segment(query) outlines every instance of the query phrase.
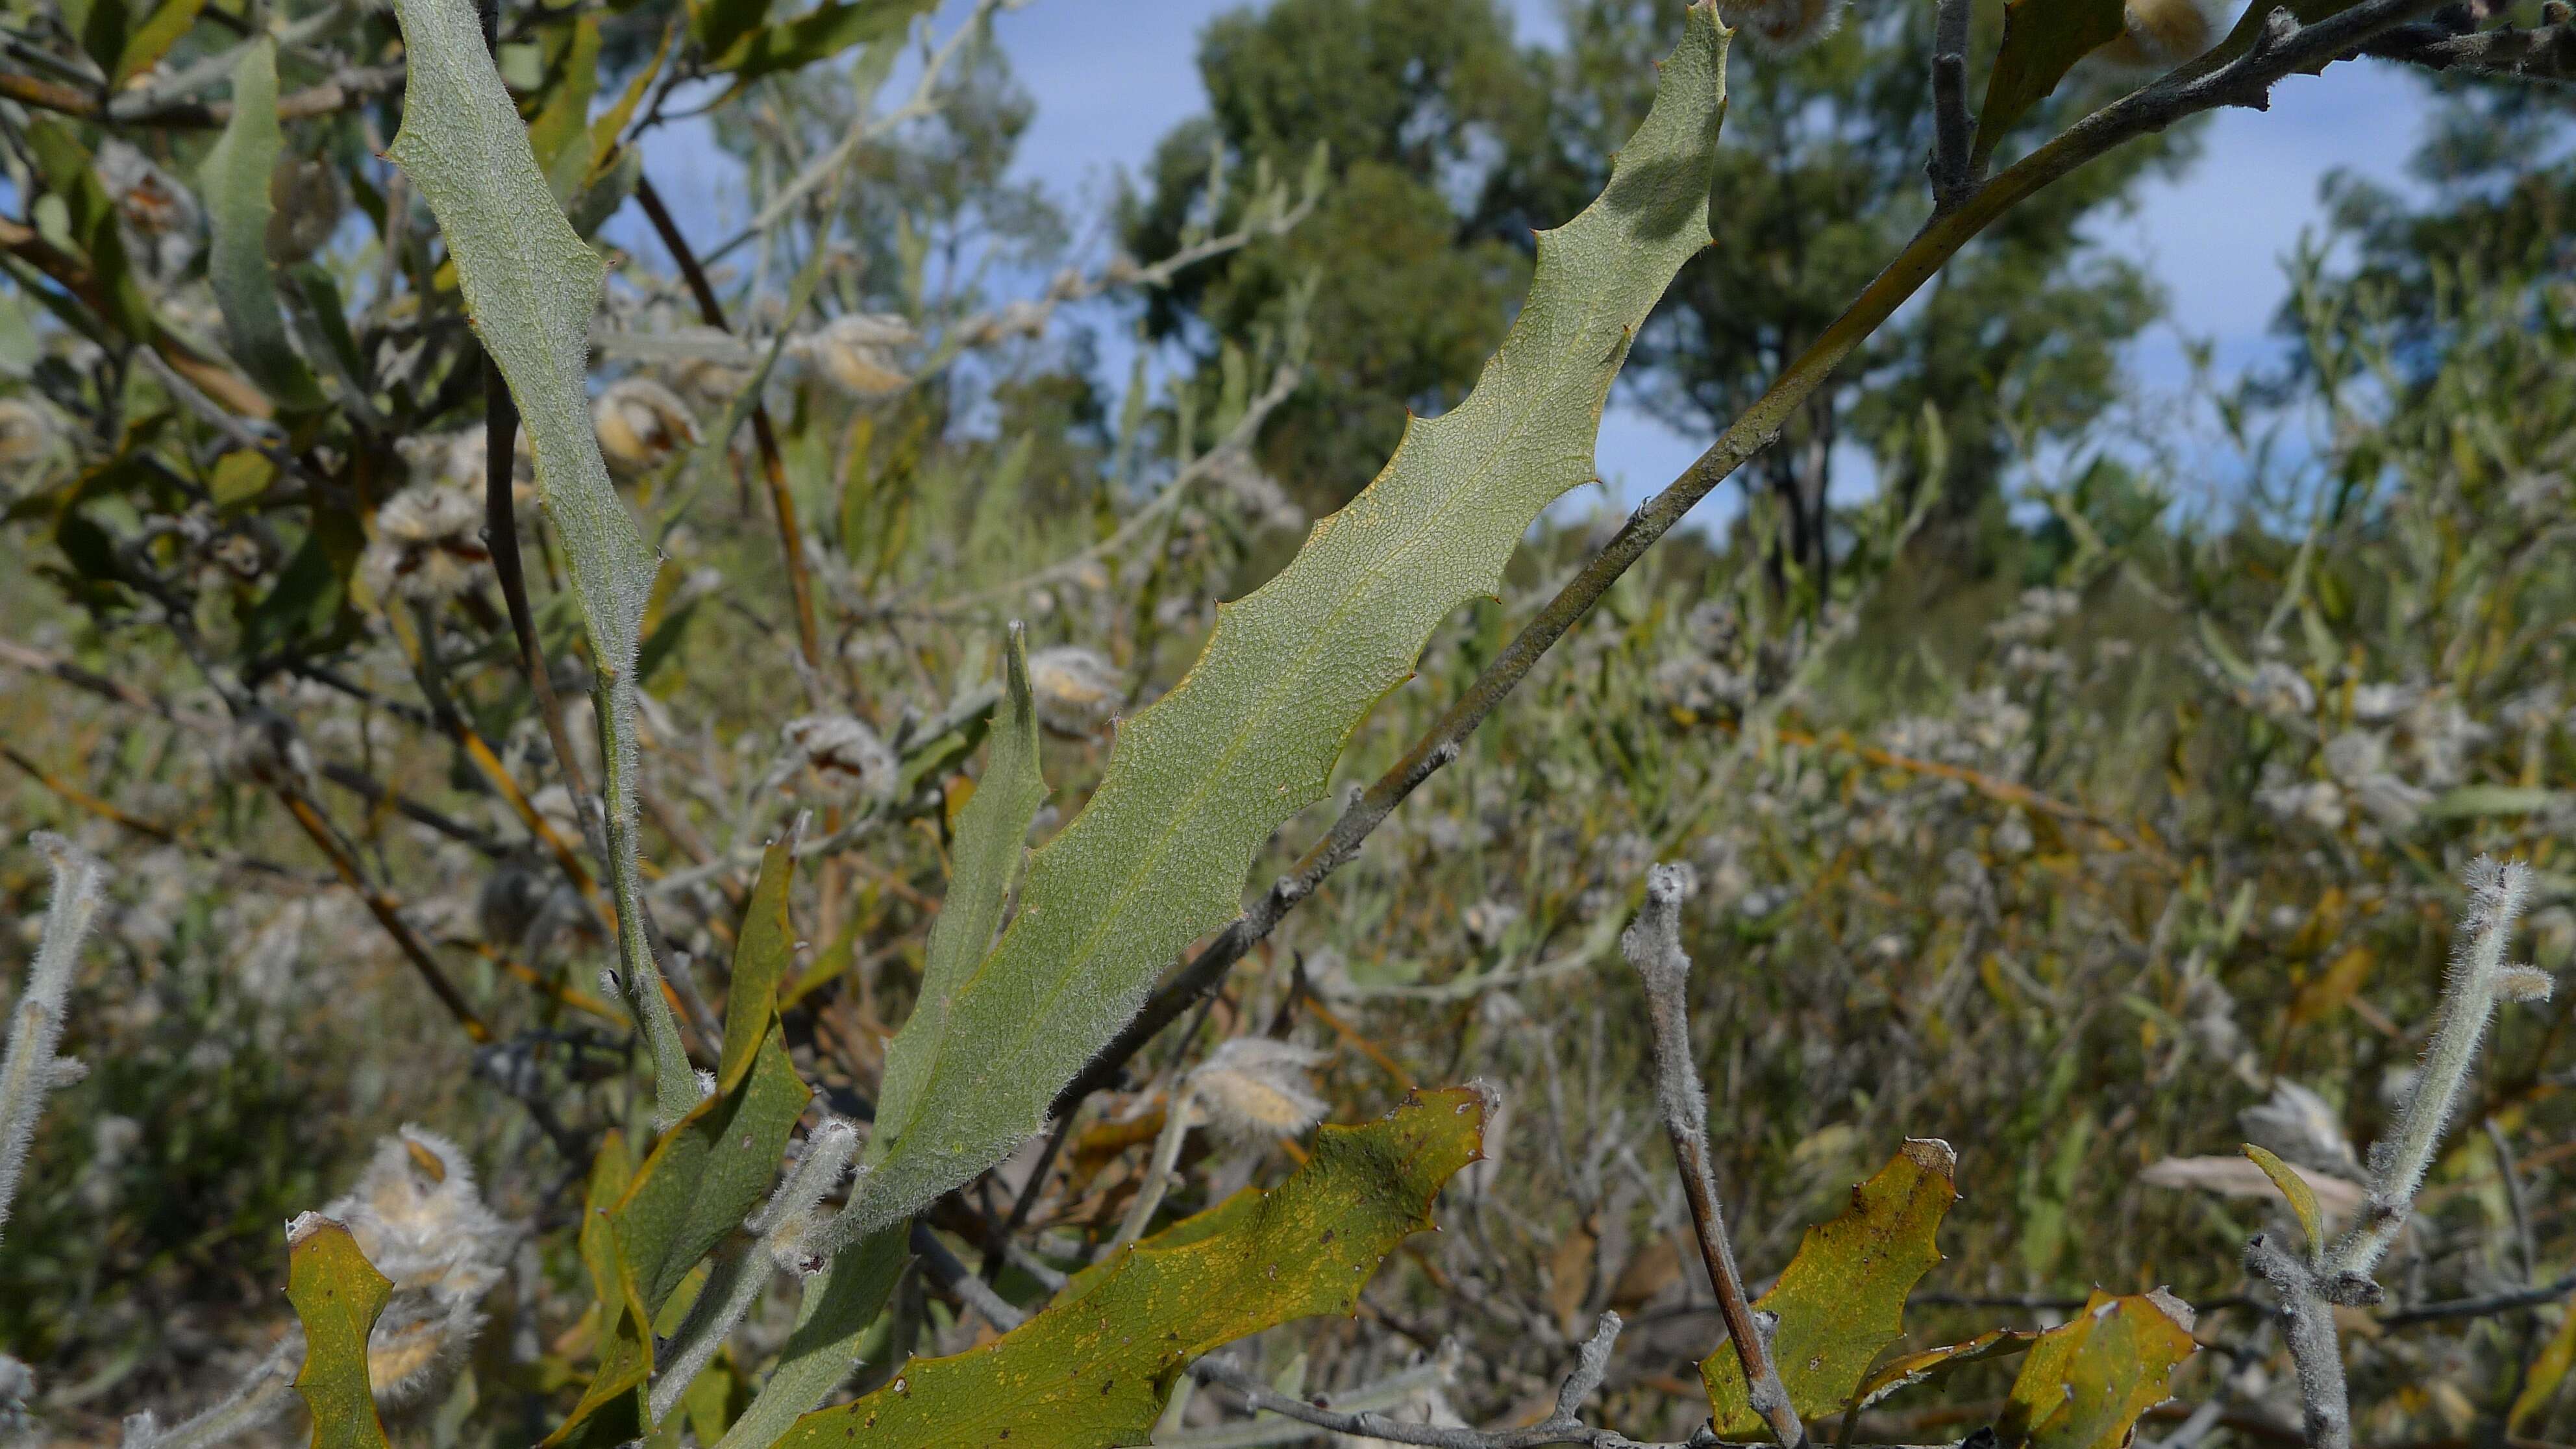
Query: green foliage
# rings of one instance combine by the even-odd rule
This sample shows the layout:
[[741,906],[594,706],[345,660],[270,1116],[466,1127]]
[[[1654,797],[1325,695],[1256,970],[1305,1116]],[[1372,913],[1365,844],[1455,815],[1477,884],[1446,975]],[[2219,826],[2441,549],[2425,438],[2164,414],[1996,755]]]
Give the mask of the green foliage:
[[611,485],[591,423],[585,380],[589,320],[597,308],[606,266],[568,224],[532,151],[527,131],[484,49],[476,15],[466,0],[408,0],[402,6],[410,103],[388,155],[414,179],[437,216],[479,339],[508,384],[535,450],[537,479],[550,518],[563,537],[574,591],[582,605],[596,679],[606,778],[603,803],[628,998],[652,1045],[656,1065],[657,1121],[669,1128],[689,1110],[697,1091],[640,918],[643,908],[635,834],[635,697],[641,626],[658,564]]
[[392,1294],[392,1284],[365,1259],[346,1226],[308,1213],[288,1227],[291,1273],[287,1294],[303,1327],[306,1348],[303,1365],[293,1384],[313,1415],[313,1449],[382,1449],[387,1441],[369,1381],[369,1335]]
[[995,1161],[1039,1126],[1048,1099],[1129,1019],[1172,954],[1234,915],[1253,856],[1277,825],[1322,794],[1341,747],[1372,705],[1407,676],[1432,629],[1470,597],[1493,590],[1518,539],[1549,501],[1585,481],[1601,406],[1635,329],[1679,266],[1707,242],[1705,192],[1722,104],[1723,38],[1704,6],[1663,68],[1657,105],[1624,152],[1601,200],[1544,238],[1531,295],[1476,391],[1447,416],[1415,423],[1379,480],[1342,512],[1320,523],[1300,556],[1256,594],[1227,608],[1197,665],[1163,700],[1123,724],[1105,778],[1083,813],[1033,858],[1019,915],[956,998],[942,1027],[957,1046],[929,1067],[914,1115],[880,1118],[866,1150],[871,1168],[841,1230],[848,1237],[906,1216]]
[[[1904,1303],[1923,1275],[1941,1260],[1934,1237],[1956,1194],[1954,1153],[1941,1141],[1909,1141],[1870,1179],[1853,1187],[1851,1205],[1835,1220],[1808,1228],[1794,1257],[1754,1308],[1779,1317],[1773,1352],[1785,1387],[1802,1417],[1834,1412],[1847,1405],[1881,1351],[1902,1336]],[[1741,1361],[1730,1347],[1720,1347],[1700,1364],[1717,1432],[1727,1436],[1761,1435],[1765,1422],[1749,1401]]]
[[1382,1121],[1363,1127],[1326,1127],[1316,1136],[1312,1159],[1284,1184],[1263,1194],[1249,1189],[1226,1204],[1122,1250],[1088,1277],[1071,1282],[1046,1310],[986,1348],[949,1358],[913,1361],[893,1384],[847,1405],[806,1416],[779,1442],[783,1449],[812,1449],[853,1439],[886,1446],[1036,1445],[1044,1449],[1096,1449],[1144,1441],[1176,1379],[1197,1356],[1275,1324],[1312,1314],[1355,1312],[1360,1292],[1382,1258],[1407,1236],[1432,1227],[1428,1207],[1444,1181],[1478,1156],[1490,1103],[1476,1088],[1454,1088],[1411,1095]]
[[2033,106],[2053,92],[2077,61],[2123,34],[2125,10],[2120,0],[2012,0],[2006,9],[2003,36],[1979,113],[1973,156],[1981,160],[1991,155],[1997,143]]
[[233,358],[279,402],[304,408],[320,399],[310,373],[289,343],[266,251],[266,237],[272,220],[271,188],[284,138],[277,117],[276,53],[273,42],[264,40],[247,46],[234,73],[232,115],[223,134],[207,155],[203,178],[213,237],[208,265]]
[[1999,1441],[2011,1449],[2116,1449],[2129,1443],[2140,1415],[2166,1398],[2172,1373],[2197,1350],[2189,1328],[2158,1295],[2111,1296],[2096,1291],[2075,1319],[2042,1335],[2030,1349],[1995,1427]]

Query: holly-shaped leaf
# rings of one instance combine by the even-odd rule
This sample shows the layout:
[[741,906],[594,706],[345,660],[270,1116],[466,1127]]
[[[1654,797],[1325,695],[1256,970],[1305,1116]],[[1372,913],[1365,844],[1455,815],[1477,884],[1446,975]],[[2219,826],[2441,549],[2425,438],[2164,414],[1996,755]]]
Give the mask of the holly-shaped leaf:
[[2077,1318],[2046,1333],[2034,1344],[1995,1427],[2003,1449],[2120,1449],[2128,1443],[2141,1414],[2167,1397],[2171,1373],[2195,1351],[2187,1305],[2165,1293],[2111,1297],[2096,1291]]
[[[1779,1316],[1773,1357],[1793,1405],[1802,1416],[1831,1412],[1845,1405],[1880,1352],[1903,1333],[1903,1304],[1920,1278],[1940,1260],[1934,1237],[1954,1198],[1955,1153],[1936,1139],[1909,1139],[1876,1175],[1853,1189],[1853,1202],[1838,1218],[1809,1228],[1785,1272],[1754,1307]],[[1731,1345],[1722,1345],[1701,1364],[1717,1433],[1732,1437],[1761,1434],[1766,1422],[1751,1406],[1741,1364]]]
[[1275,1190],[1245,1194],[1113,1256],[1105,1271],[1071,1283],[1045,1311],[981,1350],[906,1365],[889,1385],[849,1405],[808,1414],[779,1442],[780,1449],[822,1449],[856,1440],[876,1449],[967,1449],[1096,1449],[1145,1442],[1175,1380],[1193,1359],[1237,1339],[1298,1317],[1354,1310],[1361,1289],[1386,1254],[1411,1233],[1430,1227],[1429,1202],[1447,1178],[1478,1155],[1488,1104],[1476,1088],[1454,1088],[1415,1094],[1379,1123],[1320,1129],[1310,1161]]
[[377,1412],[368,1371],[368,1337],[391,1295],[391,1283],[367,1261],[345,1224],[308,1212],[297,1217],[286,1229],[291,1258],[288,1298],[298,1313],[306,1340],[305,1360],[293,1384],[312,1412],[314,1449],[385,1449],[387,1441]]

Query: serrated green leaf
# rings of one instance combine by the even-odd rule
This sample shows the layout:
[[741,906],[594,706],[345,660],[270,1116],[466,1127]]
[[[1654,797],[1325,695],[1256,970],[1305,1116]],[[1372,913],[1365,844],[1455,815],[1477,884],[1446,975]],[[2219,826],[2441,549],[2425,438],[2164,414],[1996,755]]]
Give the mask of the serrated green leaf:
[[287,1296],[298,1314],[306,1340],[305,1358],[293,1384],[312,1412],[314,1449],[383,1449],[387,1442],[377,1412],[368,1372],[368,1337],[390,1297],[392,1284],[367,1261],[345,1224],[307,1212],[289,1225],[290,1279]]
[[908,1228],[899,1225],[876,1234],[835,1255],[822,1273],[807,1283],[797,1319],[775,1369],[748,1406],[726,1432],[716,1449],[770,1449],[798,1418],[822,1402],[855,1369],[862,1336],[877,1317],[908,1259]]
[[782,1449],[821,1449],[862,1433],[871,1449],[945,1449],[1005,1445],[1013,1449],[1081,1449],[1144,1442],[1176,1378],[1193,1359],[1234,1340],[1296,1318],[1354,1309],[1360,1291],[1383,1257],[1409,1235],[1431,1226],[1428,1209],[1441,1184],[1478,1154],[1486,1099],[1473,1088],[1418,1093],[1377,1124],[1320,1129],[1311,1160],[1280,1186],[1230,1214],[1224,1230],[1176,1243],[1160,1236],[1122,1251],[1104,1274],[1069,1289],[1033,1319],[981,1350],[906,1365],[894,1383],[849,1405],[807,1415],[780,1442]]
[[2322,1211],[2313,1187],[2300,1173],[2272,1152],[2256,1144],[2242,1144],[2243,1154],[2260,1167],[2290,1205],[2302,1227],[2311,1256],[2321,1252],[2326,1242]]
[[920,993],[912,1019],[887,1049],[879,1097],[879,1120],[907,1120],[914,1115],[931,1070],[947,1044],[956,999],[990,949],[1023,857],[1030,828],[1048,793],[1040,771],[1038,727],[1027,668],[1024,631],[1013,625],[1005,649],[1005,688],[990,732],[987,765],[973,795],[959,814],[950,887],[930,932]]
[[658,1315],[691,1269],[758,1206],[773,1186],[786,1143],[811,1096],[787,1055],[782,1036],[773,1023],[739,1088],[710,1097],[656,1143],[613,1214],[620,1256],[632,1273],[645,1314]]
[[2143,1412],[2165,1399],[2171,1373],[2197,1349],[2188,1327],[2148,1294],[2113,1298],[2096,1291],[2075,1319],[2040,1336],[2016,1379],[1995,1428],[2003,1449],[2123,1449]]
[[270,183],[284,142],[277,111],[275,40],[264,37],[246,48],[233,74],[232,114],[221,136],[208,153],[200,175],[212,232],[207,272],[225,323],[225,340],[235,363],[278,401],[297,406],[314,406],[321,398],[308,369],[289,341],[264,241],[273,211]]
[[659,564],[610,482],[591,424],[585,372],[589,329],[604,282],[605,264],[573,231],[534,156],[526,130],[486,50],[472,0],[397,0],[408,68],[403,123],[387,153],[410,176],[432,208],[483,345],[505,377],[531,439],[541,499],[564,544],[596,671],[609,861],[627,992],[655,1057],[657,1124],[668,1130],[698,1102],[696,1084],[644,932],[636,824],[635,678],[642,620]]
[[793,959],[797,941],[787,908],[795,863],[790,843],[779,839],[766,849],[752,896],[746,906],[735,949],[725,1013],[723,1049],[718,1074],[718,1092],[732,1092],[751,1069],[756,1053],[777,1027],[777,988]]
[[1407,678],[1433,630],[1465,601],[1499,590],[1502,568],[1531,522],[1556,497],[1591,478],[1600,410],[1635,332],[1679,268],[1708,243],[1707,214],[1723,95],[1724,34],[1705,0],[1685,11],[1684,38],[1662,68],[1654,108],[1618,159],[1606,192],[1565,227],[1539,235],[1536,277],[1525,306],[1472,393],[1444,417],[1414,420],[1380,477],[1344,510],[1319,522],[1296,559],[1252,596],[1224,607],[1202,657],[1169,693],[1120,728],[1103,783],[1080,815],[1032,859],[1019,913],[958,994],[911,1114],[880,1117],[867,1149],[871,1170],[839,1231],[869,1230],[900,1218],[997,1161],[1038,1127],[1050,1097],[1134,1015],[1151,984],[1185,946],[1234,917],[1253,861],[1278,825],[1323,795],[1341,749],[1376,701]]
[[[1773,1356],[1783,1384],[1800,1415],[1824,1414],[1843,1408],[1880,1352],[1903,1334],[1903,1307],[1915,1284],[1941,1259],[1934,1238],[1954,1199],[1955,1155],[1945,1142],[1910,1138],[1876,1175],[1853,1188],[1851,1205],[1835,1219],[1808,1228],[1788,1267],[1754,1307],[1779,1316]],[[1738,1436],[1763,1433],[1766,1423],[1749,1402],[1741,1362],[1731,1344],[1721,1344],[1701,1365],[1717,1433]]]
[[2120,37],[2125,27],[2124,0],[2011,0],[2006,9],[2003,41],[1991,72],[1972,154],[1979,163],[1990,154],[2004,134],[2032,108],[2053,92],[2074,64],[2092,51]]

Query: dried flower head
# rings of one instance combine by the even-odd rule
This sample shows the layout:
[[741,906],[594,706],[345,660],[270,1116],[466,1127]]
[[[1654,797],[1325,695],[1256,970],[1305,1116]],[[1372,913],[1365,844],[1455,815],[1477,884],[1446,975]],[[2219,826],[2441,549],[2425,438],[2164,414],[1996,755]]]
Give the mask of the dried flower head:
[[1287,1042],[1257,1037],[1241,1037],[1225,1041],[1206,1061],[1190,1073],[1185,1090],[1193,1125],[1205,1125],[1228,1137],[1247,1142],[1300,1134],[1322,1120],[1328,1106],[1311,1091],[1305,1074],[1324,1059],[1321,1052]]
[[433,605],[460,595],[472,585],[478,568],[491,558],[480,534],[484,511],[478,498],[456,488],[418,485],[395,495],[376,511],[376,534],[361,561],[360,575],[377,599],[388,600],[397,595]]
[[900,365],[896,353],[920,340],[918,332],[900,315],[859,313],[843,315],[791,344],[791,350],[848,394],[865,399],[891,395],[909,387],[911,379]]
[[482,1204],[464,1152],[447,1138],[407,1125],[382,1141],[351,1192],[327,1205],[322,1214],[345,1224],[366,1259],[392,1283],[393,1293],[369,1340],[369,1377],[379,1401],[389,1406],[417,1402],[436,1384],[482,1324],[477,1305],[502,1276],[517,1234]]
[[1726,23],[1767,52],[1785,55],[1830,36],[1841,22],[1842,0],[1739,0],[1720,9]]
[[2214,44],[2226,10],[2202,0],[2129,0],[2124,9],[2124,32],[2100,52],[2103,58],[2119,65],[2166,68],[2197,56]]
[[2361,1161],[2336,1111],[2315,1092],[2284,1077],[2275,1081],[2271,1095],[2262,1103],[2240,1112],[2238,1122],[2248,1139],[2292,1163],[2358,1182],[2364,1176]]
[[896,756],[865,723],[847,715],[811,715],[792,720],[781,729],[786,746],[799,755],[802,763],[828,790],[881,801],[892,799],[896,787],[899,763]]
[[1108,660],[1093,650],[1067,645],[1042,650],[1028,658],[1029,674],[1038,717],[1048,729],[1070,736],[1086,736],[1111,718],[1126,702],[1116,670]]
[[52,417],[44,407],[26,398],[0,398],[0,469],[6,469],[13,479],[19,470],[34,464],[50,450],[57,434]]
[[612,474],[621,479],[634,479],[662,465],[683,447],[693,446],[701,440],[698,424],[688,405],[665,385],[645,377],[628,377],[609,386],[593,404],[593,422],[602,454]]
[[271,174],[270,191],[272,210],[263,238],[265,252],[274,266],[293,266],[308,259],[327,242],[348,210],[347,193],[336,168],[323,158],[284,158]]

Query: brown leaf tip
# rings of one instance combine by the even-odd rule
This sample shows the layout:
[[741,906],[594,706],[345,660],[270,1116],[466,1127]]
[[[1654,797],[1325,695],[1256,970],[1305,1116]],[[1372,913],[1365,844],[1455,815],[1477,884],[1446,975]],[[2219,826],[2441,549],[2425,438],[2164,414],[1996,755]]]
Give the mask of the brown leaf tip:
[[286,1225],[286,1237],[290,1250],[300,1246],[316,1233],[328,1230],[347,1231],[344,1225],[315,1211],[306,1211],[299,1214]]
[[2193,1330],[2196,1320],[2196,1309],[2164,1286],[2160,1286],[2143,1295],[2146,1300],[2187,1332]]
[[1904,1141],[1899,1151],[1908,1159],[1926,1171],[1935,1173],[1945,1178],[1954,1178],[1957,1160],[1955,1150],[1944,1140],[1936,1138],[1909,1138]]

